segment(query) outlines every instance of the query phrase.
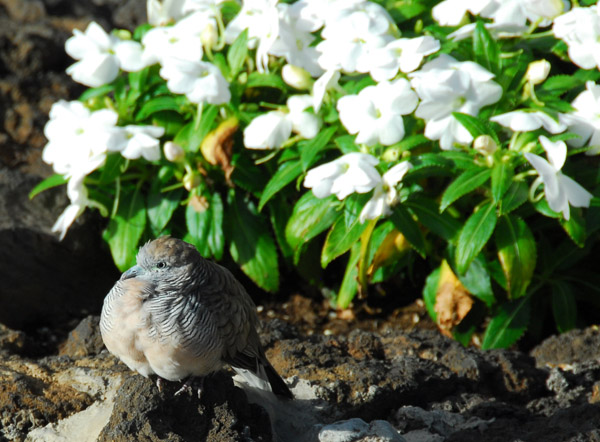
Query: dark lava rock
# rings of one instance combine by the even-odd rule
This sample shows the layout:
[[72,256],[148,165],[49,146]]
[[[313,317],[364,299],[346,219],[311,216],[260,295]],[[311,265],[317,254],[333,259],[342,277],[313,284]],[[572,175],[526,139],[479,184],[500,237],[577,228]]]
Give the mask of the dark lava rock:
[[553,336],[547,339],[531,351],[531,355],[536,359],[538,366],[551,365],[580,363],[592,360],[600,361],[600,330],[596,325],[582,330],[573,330],[561,335]]
[[59,355],[65,355],[74,358],[91,355],[95,355],[101,352],[104,346],[99,329],[99,316],[92,316],[90,315],[82,320],[76,328],[70,332],[66,341],[59,349]]
[[206,380],[200,401],[195,394],[173,395],[180,386],[176,383],[170,383],[160,392],[152,381],[137,375],[127,378],[117,394],[117,399],[110,420],[99,436],[98,441],[114,442],[135,441],[167,441],[172,442],[189,441],[225,442],[232,441],[273,441],[269,416],[260,406],[248,404],[245,394],[238,388],[234,387],[231,377],[224,373],[217,373]]

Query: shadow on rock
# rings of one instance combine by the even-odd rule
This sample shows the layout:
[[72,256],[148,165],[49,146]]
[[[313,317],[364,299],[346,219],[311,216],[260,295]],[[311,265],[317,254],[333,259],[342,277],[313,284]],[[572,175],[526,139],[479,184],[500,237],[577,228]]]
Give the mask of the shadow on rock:
[[127,378],[117,393],[117,398],[109,421],[100,434],[98,441],[214,441],[233,441],[244,440],[269,441],[273,439],[269,417],[263,408],[257,405],[249,404],[243,391],[235,387],[230,377],[224,373],[217,373],[206,379],[205,386],[200,401],[195,394],[173,395],[179,387],[179,383],[168,383],[160,393],[155,384],[150,380],[138,375],[133,375]]

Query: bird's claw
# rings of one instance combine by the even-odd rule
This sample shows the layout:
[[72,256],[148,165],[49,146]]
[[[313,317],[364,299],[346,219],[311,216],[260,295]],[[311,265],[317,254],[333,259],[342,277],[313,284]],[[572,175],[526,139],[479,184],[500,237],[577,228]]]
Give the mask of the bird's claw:
[[180,389],[175,392],[174,396],[177,396],[185,392],[186,393],[192,395],[195,387],[196,388],[197,394],[198,399],[201,399],[204,382],[204,377],[198,378],[188,378],[184,383]]

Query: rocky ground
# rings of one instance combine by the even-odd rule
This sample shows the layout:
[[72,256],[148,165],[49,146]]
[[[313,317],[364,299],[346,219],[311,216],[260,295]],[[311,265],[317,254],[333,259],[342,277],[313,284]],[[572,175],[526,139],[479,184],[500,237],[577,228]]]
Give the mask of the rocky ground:
[[32,187],[51,172],[39,159],[45,142],[42,132],[51,104],[59,99],[74,99],[82,91],[63,72],[71,62],[62,49],[74,26],[83,29],[92,18],[108,29],[115,27],[133,28],[144,19],[145,2],[138,0],[0,0],[0,441],[316,441],[600,441],[600,331],[593,327],[550,338],[530,351],[486,351],[463,347],[437,333],[418,302],[384,316],[362,311],[336,313],[314,297],[295,294],[281,304],[258,305],[264,325],[261,336],[271,362],[292,387],[296,400],[282,402],[249,388],[225,371],[212,376],[199,400],[196,395],[172,395],[180,385],[170,383],[161,393],[151,381],[132,373],[104,350],[96,327],[102,298],[119,276],[100,237],[101,221],[86,214],[62,243],[49,230],[66,204],[63,190],[48,191],[30,201],[27,196]]

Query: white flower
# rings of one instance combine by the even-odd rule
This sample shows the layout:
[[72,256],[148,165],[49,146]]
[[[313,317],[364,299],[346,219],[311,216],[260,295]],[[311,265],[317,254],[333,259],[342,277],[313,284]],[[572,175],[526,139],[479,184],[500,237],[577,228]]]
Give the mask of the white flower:
[[272,111],[259,116],[253,119],[244,131],[244,144],[246,148],[253,149],[273,149],[281,147],[285,141],[289,140],[292,130],[292,123],[284,112],[277,111]]
[[402,179],[406,173],[412,166],[409,162],[405,161],[394,166],[384,173],[380,182],[375,188],[373,195],[363,208],[359,216],[359,220],[362,224],[368,219],[375,219],[382,216],[391,214],[391,206],[396,202],[397,196],[396,186]]
[[321,126],[321,121],[319,117],[305,110],[312,106],[312,97],[309,95],[294,95],[289,97],[286,104],[289,110],[287,117],[292,124],[292,130],[303,138],[310,139],[316,136]]
[[185,60],[176,58],[168,58],[165,62],[160,70],[160,75],[167,80],[167,86],[170,91],[177,94],[185,94],[190,101],[194,103],[198,103],[207,102],[211,104],[221,104],[229,102],[231,95],[228,82],[223,76],[219,68],[209,62]]
[[589,207],[593,195],[572,179],[561,172],[567,156],[567,148],[564,141],[551,142],[548,138],[540,135],[539,139],[547,155],[548,161],[535,154],[529,153],[524,154],[526,158],[538,172],[540,176],[532,186],[534,189],[539,185],[539,181],[544,182],[544,191],[546,199],[551,209],[557,212],[562,212],[564,218],[569,221],[570,215],[570,205],[574,207]]
[[586,90],[582,92],[573,100],[571,104],[575,110],[572,113],[560,115],[560,121],[569,126],[569,131],[576,133],[580,138],[568,140],[568,143],[573,146],[580,147],[586,144],[594,147],[585,153],[589,155],[595,155],[600,153],[600,86],[589,80],[586,84]]
[[462,20],[467,12],[477,15],[494,3],[494,0],[444,0],[433,7],[432,12],[433,17],[441,26],[457,26]]
[[526,72],[525,77],[527,81],[534,85],[540,84],[546,79],[550,71],[551,67],[550,63],[546,59],[542,59],[530,63]]
[[164,64],[168,63],[169,59],[174,58],[195,62],[201,61],[203,54],[203,48],[204,32],[207,27],[216,26],[215,20],[209,13],[202,11],[198,11],[186,17],[178,22],[173,26],[156,27],[148,31],[141,40],[144,46],[143,58],[148,65],[156,63]]
[[382,48],[377,48],[372,51],[370,55],[371,62],[370,73],[373,79],[377,81],[389,80],[396,76],[399,70],[405,73],[411,72],[417,69],[423,60],[424,57],[438,51],[440,47],[439,41],[429,36],[423,36],[415,38],[403,38],[392,41]]
[[292,131],[299,134],[302,138],[309,139],[316,136],[321,126],[321,119],[316,115],[306,111],[312,104],[312,97],[308,95],[294,95],[289,97],[287,101],[288,113],[280,111],[272,111],[257,117],[251,121],[244,131],[244,143],[247,148],[254,149],[273,149],[281,147],[291,136]]
[[315,39],[314,35],[298,26],[297,20],[291,13],[291,8],[285,4],[279,4],[279,32],[277,37],[268,51],[271,54],[280,57],[284,57],[288,63],[298,66],[306,70],[314,77],[320,76],[324,71],[317,62],[318,52],[311,44]]
[[351,95],[340,98],[337,104],[340,120],[350,134],[357,134],[356,143],[372,146],[378,142],[384,145],[391,145],[396,143],[404,137],[404,127],[402,115],[410,114],[415,108],[418,102],[417,96],[406,79],[400,78],[392,82],[383,81],[375,86],[369,86],[360,91],[358,95]]
[[48,141],[44,149],[42,157],[45,162],[52,165],[56,173],[69,177],[76,176],[84,176],[95,170],[103,164],[106,158],[107,147],[111,144],[117,135],[118,131],[116,127],[118,116],[114,111],[106,109],[91,112],[79,101],[68,102],[61,100],[53,105],[49,113],[50,119],[45,126],[44,133]]
[[65,50],[70,56],[79,61],[68,67],[66,71],[75,81],[90,87],[97,87],[111,82],[117,77],[120,68],[127,71],[138,71],[147,65],[142,60],[142,46],[137,42],[121,40],[113,35],[108,34],[95,22],[91,22],[83,33],[77,29],[73,30],[74,35],[65,42]]
[[314,195],[318,198],[323,198],[333,194],[340,200],[345,198],[352,193],[366,193],[370,191],[381,182],[381,176],[374,166],[378,164],[379,160],[370,154],[360,153],[355,152],[346,154],[339,158],[331,162],[319,166],[308,171],[303,184],[308,188],[312,188]]
[[587,8],[578,7],[574,8],[570,11],[556,18],[552,29],[554,34],[557,38],[562,39],[568,45],[568,55],[575,64],[584,69],[591,69],[600,66],[600,17],[598,7],[595,5]]
[[341,76],[339,70],[328,70],[320,77],[316,80],[313,86],[312,94],[313,98],[313,107],[316,113],[319,111],[324,99],[326,92],[331,89],[341,89],[338,82]]
[[298,0],[290,5],[290,12],[296,20],[299,28],[309,32],[313,32],[321,28],[328,22],[335,22],[337,18],[345,10],[353,10],[366,2],[363,0]]
[[184,16],[183,7],[186,1],[187,0],[147,0],[147,11],[148,23],[155,25],[164,25],[173,20],[177,20]]
[[149,161],[156,161],[160,159],[160,150],[158,138],[164,135],[165,130],[163,127],[153,126],[128,125],[121,128],[117,137],[109,147],[110,151],[119,151],[123,157],[129,159],[137,159],[142,156]]
[[491,117],[490,120],[496,122],[517,132],[524,132],[536,130],[542,127],[552,134],[556,134],[564,131],[567,126],[560,122],[555,120],[547,114],[541,111],[532,111],[518,110]]
[[67,184],[67,194],[70,200],[70,204],[65,209],[52,227],[52,232],[60,232],[60,240],[64,239],[67,231],[74,221],[85,209],[90,203],[87,191],[83,183],[83,176],[79,177],[74,177],[69,180]]
[[348,72],[359,72],[364,73],[369,72],[371,66],[370,61],[370,54],[373,50],[383,47],[393,39],[389,31],[393,26],[393,21],[385,9],[380,5],[370,2],[364,2],[352,8],[344,9],[337,14],[335,18],[327,22],[321,34],[324,40],[315,47],[320,54],[318,59],[319,65],[325,70],[342,70]]
[[239,35],[244,29],[248,29],[248,47],[251,49],[257,49],[256,54],[256,65],[259,72],[268,72],[268,53],[279,35],[279,11],[277,7],[278,0],[245,0],[239,13],[227,26],[225,32],[225,39],[228,44],[232,44]]
[[452,112],[458,112],[476,116],[480,109],[499,100],[502,94],[502,87],[492,80],[494,75],[479,65],[473,62],[459,62],[449,55],[443,54],[427,63],[418,71],[409,74],[412,83],[421,101],[414,115],[426,120],[425,137],[434,140],[439,140],[441,148],[445,150],[451,149],[455,141],[462,144],[470,144],[474,137],[453,117]]

